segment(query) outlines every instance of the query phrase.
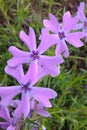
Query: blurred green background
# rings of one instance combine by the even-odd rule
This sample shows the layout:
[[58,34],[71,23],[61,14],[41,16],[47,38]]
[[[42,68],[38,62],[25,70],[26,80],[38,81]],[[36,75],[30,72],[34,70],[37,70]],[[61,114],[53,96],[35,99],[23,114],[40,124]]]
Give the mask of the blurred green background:
[[[29,124],[33,121],[37,119],[39,120],[41,124],[39,130],[41,130],[41,126],[44,125],[47,129],[48,130],[87,130],[87,43],[85,43],[83,38],[84,46],[78,49],[75,48],[68,44],[69,49],[70,51],[70,55],[61,66],[61,71],[60,75],[54,78],[47,76],[40,80],[37,84],[39,86],[49,87],[53,89],[58,93],[58,97],[54,100],[52,100],[52,103],[53,107],[47,111],[51,112],[52,117],[50,118],[46,118],[38,116],[26,121]],[[37,44],[39,44],[39,42],[38,38],[41,32],[41,29],[43,26],[42,22],[44,18],[49,18],[49,13],[53,13],[58,19],[61,23],[64,12],[69,11],[71,12],[73,16],[74,16],[77,10],[77,7],[81,1],[81,0],[0,0],[0,86],[16,85],[17,84],[16,80],[15,80],[9,76],[4,72],[4,67],[6,66],[7,62],[8,59],[11,58],[11,54],[8,52],[8,48],[12,45],[13,45],[23,50],[27,50],[27,48],[19,38],[19,31],[23,29],[27,33],[30,26],[34,28],[36,35],[37,40]],[[50,48],[47,53],[50,55],[54,52],[54,48]],[[87,16],[87,1],[83,0],[86,4],[85,13]],[[31,129],[29,125],[28,126],[27,128],[23,128],[23,130],[27,130]]]

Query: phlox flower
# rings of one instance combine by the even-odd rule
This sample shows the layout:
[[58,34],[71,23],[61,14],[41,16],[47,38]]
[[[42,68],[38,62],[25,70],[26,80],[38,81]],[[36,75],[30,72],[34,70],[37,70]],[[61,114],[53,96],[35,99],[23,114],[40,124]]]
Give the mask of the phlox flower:
[[67,12],[63,15],[63,18],[62,27],[60,27],[59,23],[56,17],[52,14],[49,15],[50,19],[48,21],[47,19],[43,20],[43,23],[44,25],[47,29],[55,34],[56,43],[57,43],[56,51],[56,55],[58,55],[62,53],[64,53],[64,57],[68,57],[69,55],[69,51],[67,46],[67,42],[71,44],[72,45],[77,48],[83,46],[83,42],[79,39],[83,38],[84,34],[81,32],[70,32],[76,24],[78,21],[78,17],[76,16],[72,18],[70,13],[69,11]]
[[31,112],[30,112],[28,117],[31,118],[32,116],[33,111],[34,112],[42,116],[47,117],[51,117],[50,113],[47,111],[43,105],[44,104],[39,103],[38,104],[34,98],[33,100],[32,98],[31,102],[30,106],[31,104],[30,108]]
[[20,38],[26,45],[30,51],[29,52],[23,51],[19,49],[14,46],[11,46],[9,49],[10,53],[14,56],[9,60],[7,61],[9,62],[7,62],[10,67],[16,67],[22,64],[29,64],[30,67],[32,62],[33,62],[33,69],[36,70],[36,74],[38,74],[38,70],[39,66],[43,66],[45,68],[44,71],[47,71],[50,75],[54,77],[55,76],[57,76],[60,72],[58,67],[56,66],[63,62],[62,56],[61,55],[55,56],[50,56],[42,55],[49,47],[55,43],[55,39],[53,34],[51,35],[50,36],[47,29],[42,29],[42,37],[39,45],[36,49],[36,40],[34,31],[31,27],[29,30],[29,35],[27,35],[24,31],[20,31]]
[[[23,104],[23,99],[22,102],[19,100],[14,100],[13,99],[12,104],[11,106],[15,108],[16,108],[14,111],[10,112],[10,110],[8,108],[1,105],[0,106],[0,120],[1,118],[0,124],[0,128],[7,130],[14,130],[20,128],[21,128],[22,125],[25,120],[26,116],[25,117],[26,113],[26,110],[23,110],[26,108],[23,108],[23,105],[25,104],[26,105],[25,101]],[[41,115],[46,117],[51,115],[45,110],[43,110],[43,105],[39,103],[38,103],[36,107],[36,110],[38,111],[34,111]],[[31,110],[34,109],[35,109],[34,106],[35,100],[31,100],[34,101],[30,104],[31,106]],[[30,110],[29,115],[31,115],[32,110],[31,112]],[[31,118],[33,117],[29,117],[29,116],[26,118]],[[21,107],[17,107],[20,106],[21,105]],[[20,110],[20,111],[20,115],[19,112],[19,111]],[[45,126],[41,127],[44,128],[44,127]],[[31,128],[34,129],[36,128]],[[15,105],[16,103],[16,107]],[[18,111],[17,109],[18,109],[19,109]],[[4,118],[4,122],[3,120]]]
[[[21,126],[24,121],[24,118],[22,117],[23,115],[22,115],[23,113],[20,113],[20,115],[18,115],[19,113],[16,112],[16,114],[15,114],[15,109],[14,112],[12,113],[12,115],[9,114],[11,113],[10,110],[7,107],[4,107],[4,106],[0,105],[0,118],[5,120],[4,121],[2,120],[0,121],[0,128],[5,129],[5,130],[17,130],[18,128],[21,128]],[[21,110],[20,110],[22,112]],[[22,108],[21,109],[22,109]],[[21,115],[21,116],[20,116]]]
[[84,2],[81,2],[79,7],[78,8],[77,14],[78,18],[80,21],[75,27],[74,29],[76,30],[81,29],[82,29],[82,31],[86,37],[86,42],[87,40],[87,19],[84,12],[85,4]]
[[5,69],[5,72],[16,79],[20,85],[13,86],[7,87],[0,87],[0,95],[1,99],[0,104],[4,106],[7,106],[11,104],[12,100],[16,95],[21,94],[21,102],[20,104],[15,111],[15,115],[16,113],[19,117],[20,116],[22,112],[24,115],[24,117],[27,117],[28,113],[29,115],[30,109],[30,102],[31,98],[33,98],[42,104],[43,104],[44,107],[51,107],[51,103],[50,103],[49,99],[55,98],[57,95],[57,93],[53,90],[49,88],[38,87],[34,85],[39,79],[45,75],[45,70],[44,72],[43,70],[44,73],[43,73],[40,71],[38,76],[37,76],[35,80],[34,79],[35,76],[33,75],[35,74],[33,68],[31,67],[29,68],[29,72],[28,77],[25,75],[24,74],[23,69],[21,65],[15,68],[12,68],[7,65]]

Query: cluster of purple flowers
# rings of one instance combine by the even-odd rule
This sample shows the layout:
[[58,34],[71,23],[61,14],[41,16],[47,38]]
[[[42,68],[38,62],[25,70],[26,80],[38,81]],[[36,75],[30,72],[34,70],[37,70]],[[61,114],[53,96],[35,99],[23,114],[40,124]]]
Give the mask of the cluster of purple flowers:
[[[41,30],[41,34],[39,38],[40,43],[37,48],[36,40],[34,31],[30,26],[29,30],[29,34],[27,34],[23,31],[24,30],[20,31],[20,38],[28,48],[29,50],[28,52],[20,50],[14,46],[9,47],[9,52],[11,53],[13,57],[9,60],[7,61],[7,65],[5,68],[5,72],[9,75],[16,79],[19,84],[20,85],[12,86],[8,86],[0,87],[0,119],[1,117],[0,124],[0,128],[7,130],[16,130],[20,129],[26,118],[32,118],[33,111],[34,112],[45,117],[51,116],[49,112],[45,108],[53,107],[52,106],[50,100],[50,99],[54,99],[57,95],[57,93],[53,90],[49,88],[39,87],[35,86],[36,83],[43,77],[47,75],[51,75],[53,77],[58,76],[60,73],[60,64],[64,62],[63,55],[66,59],[69,55],[69,50],[67,46],[67,43],[69,43],[75,47],[78,48],[82,46],[83,46],[83,42],[81,40],[85,35],[87,41],[87,20],[84,14],[84,3],[82,2],[78,8],[78,11],[76,16],[72,17],[70,13],[71,12],[66,12],[63,16],[62,28],[60,25],[56,17],[52,14],[49,15],[50,19],[48,21],[47,19],[43,20],[43,23],[45,27]],[[49,56],[45,55],[45,51],[47,51],[52,45],[56,45],[55,56]],[[28,67],[27,72],[24,70],[23,65],[27,65]],[[43,125],[42,130],[46,129]],[[34,130],[34,125],[32,129],[33,130]],[[19,99],[19,95],[20,93],[20,97]]]

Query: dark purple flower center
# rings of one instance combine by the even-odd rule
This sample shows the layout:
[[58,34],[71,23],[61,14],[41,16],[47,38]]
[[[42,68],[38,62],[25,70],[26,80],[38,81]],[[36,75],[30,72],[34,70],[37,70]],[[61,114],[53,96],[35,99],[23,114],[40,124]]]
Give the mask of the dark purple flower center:
[[26,93],[32,90],[31,89],[30,87],[29,87],[31,83],[30,80],[28,83],[24,85],[22,83],[21,86],[21,90],[25,92]]
[[33,50],[30,55],[30,57],[33,59],[31,60],[35,60],[40,58],[39,53],[38,51]]
[[86,27],[87,29],[87,22],[84,22],[84,27]]
[[64,32],[60,32],[58,33],[60,40],[61,40],[65,38],[66,37]]

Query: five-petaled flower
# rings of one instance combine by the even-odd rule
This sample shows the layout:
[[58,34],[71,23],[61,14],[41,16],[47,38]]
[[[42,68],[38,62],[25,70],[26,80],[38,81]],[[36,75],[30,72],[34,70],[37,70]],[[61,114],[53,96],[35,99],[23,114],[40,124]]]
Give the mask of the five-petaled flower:
[[84,34],[86,38],[86,42],[87,40],[87,19],[84,12],[85,4],[84,2],[81,2],[79,7],[78,8],[77,15],[79,20],[81,21],[78,23],[77,24],[74,28],[74,30],[77,30],[82,29],[82,31]]
[[[49,88],[46,88],[34,86],[35,83],[46,74],[45,73],[46,72],[41,70],[35,79],[34,72],[34,70],[31,66],[29,69],[29,75],[28,79],[26,79],[24,74],[22,66],[21,65],[15,68],[15,69],[8,66],[6,66],[5,70],[7,74],[8,74],[13,77],[18,81],[20,85],[13,86],[9,87],[0,87],[0,92],[1,100],[0,104],[4,106],[6,106],[10,105],[12,101],[15,96],[21,93],[22,94],[21,98],[21,102],[20,104],[15,111],[16,114],[17,112],[20,117],[22,112],[24,115],[24,117],[27,117],[30,111],[30,102],[31,98],[33,98],[39,102],[45,107],[51,107],[51,103],[50,103],[49,99],[55,98],[57,95],[57,93],[53,90]],[[43,73],[41,72],[45,72]]]
[[58,55],[62,53],[64,53],[64,57],[68,57],[69,55],[68,47],[67,46],[67,42],[68,42],[75,47],[78,47],[76,48],[83,46],[83,43],[80,39],[84,37],[84,34],[81,32],[70,32],[76,24],[78,21],[78,17],[76,16],[72,18],[70,12],[66,12],[63,16],[63,19],[62,26],[61,28],[57,19],[54,15],[50,14],[50,16],[49,14],[50,20],[45,20],[47,19],[43,20],[43,22],[44,26],[49,30],[55,34],[56,43],[57,43],[56,51],[56,55]]
[[[23,119],[23,113],[27,112],[25,111],[23,111],[21,107],[20,110],[20,114],[19,116],[19,111],[15,112],[17,108],[15,109],[13,113],[11,113],[11,112],[8,108],[1,105],[0,106],[0,119],[1,117],[2,121],[0,121],[0,128],[4,129],[5,130],[18,130],[19,127],[20,129],[25,119],[24,117]],[[23,101],[22,104],[23,106]],[[3,120],[4,118],[4,122]]]
[[17,48],[13,46],[12,45],[9,49],[10,52],[13,56],[13,58],[12,58],[7,62],[9,66],[13,67],[17,67],[17,66],[22,64],[25,63],[29,64],[30,67],[32,62],[33,62],[33,69],[34,69],[36,73],[35,77],[38,73],[38,68],[39,66],[43,66],[45,68],[44,71],[47,71],[50,75],[54,77],[55,76],[57,76],[60,72],[60,71],[57,65],[58,65],[63,62],[62,56],[60,54],[57,56],[50,56],[42,55],[49,47],[55,43],[55,38],[53,34],[51,35],[50,36],[47,29],[42,29],[42,35],[40,44],[36,50],[36,40],[34,31],[31,27],[28,35],[23,31],[20,32],[20,36],[21,40],[25,43],[30,51],[31,52],[28,52],[22,51]]

